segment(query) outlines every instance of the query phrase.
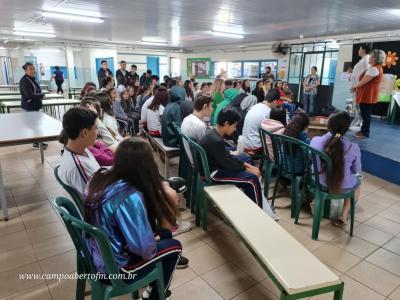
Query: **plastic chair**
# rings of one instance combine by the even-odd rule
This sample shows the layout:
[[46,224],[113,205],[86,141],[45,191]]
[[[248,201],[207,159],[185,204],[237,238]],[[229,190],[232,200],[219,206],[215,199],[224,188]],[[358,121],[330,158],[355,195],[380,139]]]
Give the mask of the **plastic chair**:
[[[264,194],[266,198],[267,199],[268,199],[269,189],[271,181],[273,169],[277,167],[277,165],[274,160],[275,155],[277,158],[277,154],[276,143],[274,138],[274,134],[271,133],[261,128],[260,127],[259,132],[260,138],[262,143],[263,153],[263,159],[265,168],[264,171],[265,184],[264,185]],[[270,157],[269,149],[266,140],[268,137],[271,141],[271,145],[273,152],[273,157]]]
[[[350,198],[351,203],[350,218],[351,216],[350,235],[351,237],[353,234],[355,207],[355,189],[352,189],[346,192],[338,194],[330,193],[328,189],[320,183],[319,176],[321,172],[321,165],[324,166],[324,170],[326,173],[328,180],[332,175],[333,162],[330,157],[326,154],[313,148],[308,145],[302,145],[303,151],[302,150],[307,171],[305,172],[304,185],[307,190],[315,194],[314,203],[313,223],[312,232],[312,239],[317,240],[318,238],[321,217],[324,215],[329,217],[330,200],[346,199]],[[298,224],[298,220],[303,200],[303,191],[302,194],[298,199],[298,203],[296,206],[296,211],[295,224]]]
[[[291,184],[291,217],[294,218],[297,210],[296,205],[297,207],[301,181],[302,181],[305,170],[304,168],[300,174],[296,174],[295,165],[296,153],[303,150],[302,146],[306,144],[294,138],[289,137],[284,135],[272,135],[275,143],[275,150],[274,154],[275,164],[277,164],[277,176],[275,184],[273,193],[271,206],[274,207],[274,204],[279,183],[280,179],[283,178],[290,180]],[[304,160],[305,156],[300,154],[300,159]],[[306,164],[303,160],[301,165],[305,168]]]
[[213,181],[211,177],[207,158],[206,154],[203,148],[191,139],[185,135],[181,134],[183,138],[189,145],[194,165],[193,192],[193,199],[195,203],[196,223],[197,226],[200,226],[200,220],[201,218],[201,223],[204,230],[207,230],[208,224],[208,204],[209,200],[206,196],[204,192],[204,187],[207,186],[213,185]]
[[72,187],[64,183],[60,178],[58,174],[59,166],[57,166],[54,170],[54,174],[56,179],[59,183],[69,195],[70,195],[76,206],[79,210],[80,214],[80,216],[83,216],[84,212],[84,208],[82,200],[80,196],[76,190]]
[[[122,274],[115,261],[112,251],[111,245],[106,235],[102,230],[84,222],[80,218],[79,213],[71,200],[63,197],[57,197],[54,202],[56,208],[65,224],[77,251],[77,266],[78,274],[89,274],[88,279],[92,288],[92,300],[103,300],[127,294],[132,294],[134,300],[139,298],[139,289],[145,287],[151,283],[156,281],[160,300],[164,300],[165,296],[163,275],[163,271],[161,262],[157,262],[154,267],[147,275],[142,278],[125,281],[117,276],[111,277],[107,280],[96,280],[96,275],[99,275],[94,264],[93,259],[87,246],[87,241],[82,237],[87,236],[94,239],[97,244],[105,266],[107,274]],[[78,280],[76,295],[76,299],[84,299],[85,286],[86,280]]]
[[186,151],[186,148],[183,139],[181,129],[177,124],[173,122],[173,127],[178,140],[178,145],[181,150],[179,154],[179,165],[178,176],[184,178],[187,184],[187,189],[185,193],[186,202],[186,206],[191,208],[191,212],[194,213],[194,204],[192,192],[193,178],[194,167]]

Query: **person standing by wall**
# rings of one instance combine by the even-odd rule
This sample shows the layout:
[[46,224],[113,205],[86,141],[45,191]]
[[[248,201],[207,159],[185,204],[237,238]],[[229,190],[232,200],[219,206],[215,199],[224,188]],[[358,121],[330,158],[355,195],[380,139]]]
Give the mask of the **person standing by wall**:
[[315,103],[317,95],[317,88],[320,84],[320,80],[318,75],[317,74],[317,68],[318,67],[314,66],[311,69],[311,73],[304,79],[303,84],[304,95],[303,102],[305,112],[310,116],[314,116],[316,112],[315,109]]
[[351,86],[350,91],[353,95],[353,102],[354,118],[352,124],[354,126],[361,127],[361,119],[360,110],[359,106],[356,101],[355,87],[359,81],[360,77],[369,67],[369,53],[371,49],[369,44],[363,44],[359,46],[358,54],[361,58],[355,65],[352,74],[350,78]]
[[126,69],[126,62],[122,60],[120,63],[120,69],[119,69],[116,71],[117,87],[121,85],[122,85],[126,88],[127,87],[128,79],[128,73]]
[[107,66],[107,62],[106,60],[102,60],[101,63],[101,67],[98,71],[98,77],[99,85],[100,87],[104,84],[103,83],[104,78],[108,77],[112,77],[113,75],[111,71]]
[[261,77],[263,80],[264,81],[272,81],[272,83],[275,79],[275,77],[274,74],[270,71],[272,71],[270,66],[266,66],[266,73],[263,73]]
[[[32,63],[28,62],[23,65],[23,69],[25,72],[24,76],[20,80],[19,84],[19,88],[21,96],[21,108],[26,111],[39,111],[43,106],[42,101],[44,97],[44,93],[42,93],[39,83],[36,81],[35,77],[36,71],[35,67]],[[39,143],[34,143],[33,146],[35,149],[39,149]],[[43,149],[47,149],[47,144],[43,144]]]
[[355,134],[355,136],[360,139],[367,138],[370,136],[370,125],[372,109],[373,105],[378,101],[380,85],[383,78],[383,70],[382,65],[385,63],[386,55],[384,51],[375,49],[371,53],[369,59],[369,63],[371,66],[360,76],[360,80],[354,87],[356,90],[356,100],[359,105],[362,121],[361,131]]
[[64,79],[64,75],[63,73],[58,66],[55,66],[55,70],[53,74],[54,74],[53,77],[55,81],[57,88],[57,94],[59,93],[63,94],[62,83],[63,85]]

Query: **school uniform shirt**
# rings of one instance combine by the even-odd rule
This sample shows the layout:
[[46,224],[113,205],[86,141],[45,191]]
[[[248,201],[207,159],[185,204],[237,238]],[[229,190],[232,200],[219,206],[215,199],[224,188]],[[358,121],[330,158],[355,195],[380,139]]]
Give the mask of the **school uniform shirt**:
[[143,123],[147,122],[147,113],[148,107],[151,103],[154,97],[155,96],[151,96],[145,101],[141,109],[141,115],[140,119],[141,123]]
[[111,130],[117,140],[117,141],[121,141],[123,138],[119,133],[117,119],[116,121],[115,117],[110,115],[106,113],[104,113],[103,118],[103,123],[107,128]]
[[223,169],[232,171],[236,171],[240,172],[245,170],[244,162],[233,156],[229,152],[226,148],[224,140],[219,134],[215,128],[205,134],[199,143],[203,148],[205,150],[209,164],[210,172],[213,172],[219,169]]
[[[361,154],[359,146],[355,143],[353,143],[348,140],[342,137],[341,140],[343,145],[344,155],[344,175],[342,185],[342,189],[349,189],[355,187],[358,178],[353,175],[361,172]],[[329,132],[322,136],[318,136],[314,137],[311,141],[310,146],[322,152],[328,139],[332,137],[332,133]],[[320,174],[320,183],[325,186],[327,186],[326,177],[326,172]],[[319,170],[322,170],[320,163],[320,161],[317,161]],[[333,160],[333,168],[335,167],[335,163]]]
[[164,111],[164,106],[162,105],[160,105],[158,109],[154,110],[147,108],[147,114],[146,118],[147,122],[147,127],[150,133],[152,131],[155,132],[159,132],[161,135],[161,116],[163,115]]
[[91,152],[87,149],[85,149],[85,155],[78,154],[70,151],[66,146],[63,151],[62,157],[58,171],[59,176],[62,182],[71,187],[75,189],[81,196],[83,199],[84,192],[87,184],[92,175],[100,169],[100,166]]
[[197,142],[201,140],[204,135],[206,134],[207,126],[205,122],[195,115],[193,114],[188,115],[190,116],[185,117],[181,125],[181,130],[183,134],[189,137],[190,137]]
[[100,140],[104,142],[107,146],[117,145],[118,143],[117,139],[114,137],[112,135],[105,125],[104,124],[98,117],[96,120],[96,124],[98,131],[98,136]]
[[262,145],[258,131],[261,126],[262,121],[269,118],[271,110],[270,107],[263,103],[258,103],[251,108],[247,113],[244,121],[243,130],[243,135],[245,139],[245,145],[244,145],[246,149],[258,149],[262,147]]

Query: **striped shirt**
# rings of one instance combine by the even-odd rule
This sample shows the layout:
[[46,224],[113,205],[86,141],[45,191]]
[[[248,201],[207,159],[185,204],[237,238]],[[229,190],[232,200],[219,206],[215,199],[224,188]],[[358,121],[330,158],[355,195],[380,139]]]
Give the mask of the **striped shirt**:
[[94,173],[100,169],[100,166],[91,152],[87,149],[85,149],[85,155],[78,154],[71,151],[65,147],[60,164],[58,172],[60,179],[67,185],[75,189],[82,196],[83,196],[87,183]]

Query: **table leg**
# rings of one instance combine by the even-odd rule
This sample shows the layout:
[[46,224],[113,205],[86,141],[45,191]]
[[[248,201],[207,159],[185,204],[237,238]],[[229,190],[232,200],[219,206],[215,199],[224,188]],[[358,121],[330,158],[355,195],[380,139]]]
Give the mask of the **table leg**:
[[7,107],[7,113],[10,113],[10,109],[11,108]]
[[165,179],[168,179],[169,177],[169,156],[168,158],[167,154],[165,154]]
[[44,162],[44,157],[43,144],[41,141],[39,144],[41,159],[42,165]]
[[5,188],[3,180],[3,176],[1,168],[1,164],[0,167],[0,194],[1,208],[3,212],[3,219],[4,221],[8,221],[8,212],[7,201],[5,192]]

